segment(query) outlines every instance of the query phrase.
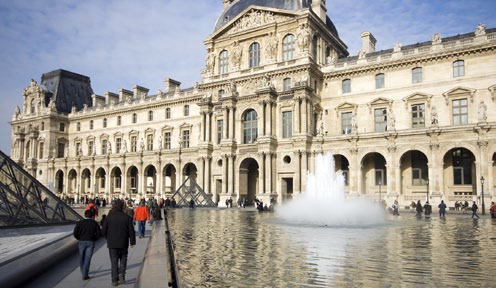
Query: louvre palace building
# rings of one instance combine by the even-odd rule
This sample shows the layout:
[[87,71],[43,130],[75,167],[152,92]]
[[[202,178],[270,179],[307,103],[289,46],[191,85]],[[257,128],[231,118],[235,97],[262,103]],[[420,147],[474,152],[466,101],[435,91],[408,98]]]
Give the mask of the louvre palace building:
[[42,75],[40,82],[32,80],[22,92],[24,106],[15,108],[11,123],[12,129],[11,158],[60,197],[157,198],[170,196],[188,179],[192,179],[221,207],[227,198],[283,202],[305,191],[307,172],[315,172],[316,155],[332,153],[337,171],[345,177],[345,196],[383,200],[390,204],[397,199],[403,208],[413,201],[429,199],[434,206],[443,199],[450,207],[457,201],[494,202],[496,170],[496,55],[496,30],[474,22],[474,31],[460,31],[459,35],[425,35],[425,42],[408,45],[397,44],[388,50],[375,51],[376,40],[371,32],[361,33],[362,46],[358,55],[350,55],[328,15],[325,0],[223,0],[224,5],[211,34],[203,41],[207,54],[201,82],[184,89],[177,80],[166,78],[164,88],[155,93],[138,85],[99,95],[94,94],[89,77],[64,70],[51,71]]

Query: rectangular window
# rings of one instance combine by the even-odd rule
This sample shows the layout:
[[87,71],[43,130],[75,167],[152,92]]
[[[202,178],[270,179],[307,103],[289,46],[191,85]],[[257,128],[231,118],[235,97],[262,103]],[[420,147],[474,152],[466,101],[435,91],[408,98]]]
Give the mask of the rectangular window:
[[190,131],[188,130],[183,130],[182,144],[182,148],[189,148],[190,142]]
[[78,132],[81,131],[81,123],[79,122],[77,122],[77,129],[76,129]]
[[220,143],[222,139],[223,124],[223,120],[218,120],[217,123],[217,144],[221,144]]
[[90,131],[91,130],[94,128],[94,124],[93,120],[90,120],[90,125],[89,123],[90,127]]
[[282,130],[283,138],[288,138],[292,137],[292,111],[284,111],[286,112],[282,112]]
[[385,108],[379,108],[381,109],[376,109],[374,110],[375,128],[375,132],[382,132],[386,131],[387,125],[387,112]]
[[170,132],[166,132],[165,134],[164,132],[164,148],[167,149],[171,149],[171,134]]
[[117,119],[117,126],[120,126],[121,124],[121,118],[122,120],[121,116],[118,116]]
[[43,159],[44,155],[44,143],[40,143],[39,148],[39,159]]
[[149,111],[148,114],[148,121],[153,121],[153,111]]
[[413,84],[417,83],[421,83],[422,81],[422,69],[421,67],[417,67],[417,68],[412,69],[412,82]]
[[465,99],[461,99],[453,100],[452,103],[453,125],[463,125],[468,124],[468,102],[466,98]]
[[120,152],[122,148],[122,138],[118,137],[120,138],[116,138],[116,151],[114,152],[119,153],[120,153]]
[[60,132],[64,132],[65,130],[65,124],[64,123],[60,123],[59,130]]
[[165,117],[166,119],[170,119],[171,117],[171,112],[170,108],[166,108],[165,113]]
[[464,76],[464,62],[463,60],[459,60],[454,62],[453,63],[453,77],[460,77]]
[[425,126],[425,104],[414,104],[416,105],[412,105],[412,128],[424,128]]
[[129,152],[137,152],[137,136],[131,136],[131,151]]
[[190,113],[189,108],[190,108],[189,105],[185,105],[184,108],[184,116],[189,116],[189,111]]
[[132,123],[137,123],[137,115],[135,112],[132,116]]
[[291,78],[285,78],[283,81],[283,91],[286,92],[291,90]]
[[147,135],[147,149],[148,151],[152,151],[153,149],[153,136],[154,135],[151,134]]
[[341,113],[341,118],[342,134],[350,134],[352,131],[352,121],[353,113],[351,112]]
[[454,185],[472,185],[472,167],[473,163],[470,152],[464,149],[456,149],[452,151],[453,173]]
[[88,144],[88,156],[92,156],[93,155],[94,143],[93,141],[89,141]]
[[107,118],[104,118],[103,121],[103,128],[106,128],[107,126]]
[[375,76],[376,84],[376,89],[380,89],[385,87],[385,75],[383,74],[378,74]]
[[351,93],[351,81],[350,79],[346,79],[342,81],[342,92],[343,94],[350,93]]
[[107,145],[107,140],[102,140],[101,145],[102,145],[101,149],[101,153],[102,155],[106,155],[107,153],[107,149],[108,143]]

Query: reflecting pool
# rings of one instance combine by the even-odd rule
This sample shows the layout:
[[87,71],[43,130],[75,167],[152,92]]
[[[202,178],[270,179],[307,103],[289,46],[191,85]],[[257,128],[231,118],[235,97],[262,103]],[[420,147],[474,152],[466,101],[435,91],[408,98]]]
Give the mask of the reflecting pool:
[[169,210],[168,216],[171,234],[174,242],[181,284],[185,287],[462,287],[495,287],[496,247],[496,222],[487,217],[479,220],[472,220],[469,214],[450,214],[443,220],[436,217],[418,219],[411,213],[405,212],[397,216],[388,216],[385,222],[379,225],[359,227],[323,227],[307,225],[292,225],[279,220],[276,213],[260,213],[254,210],[233,208],[229,209],[185,209]]

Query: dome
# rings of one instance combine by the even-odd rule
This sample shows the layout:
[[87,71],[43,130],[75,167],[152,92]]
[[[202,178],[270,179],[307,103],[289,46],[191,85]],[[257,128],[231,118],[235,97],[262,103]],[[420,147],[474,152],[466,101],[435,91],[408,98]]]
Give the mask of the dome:
[[[243,0],[236,0],[223,11],[217,20],[215,25],[214,32],[218,30],[224,26],[224,24],[230,21],[235,18],[246,9],[251,5],[284,10],[296,11],[306,9],[310,7],[309,0]],[[332,22],[328,16],[326,18],[326,26],[329,28],[330,32],[336,36],[338,36],[337,30]]]

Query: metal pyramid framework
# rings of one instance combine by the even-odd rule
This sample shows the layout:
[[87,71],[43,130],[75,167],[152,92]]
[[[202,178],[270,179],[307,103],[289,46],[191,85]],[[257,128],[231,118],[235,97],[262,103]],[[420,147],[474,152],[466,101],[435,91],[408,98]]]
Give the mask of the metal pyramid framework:
[[66,224],[73,223],[81,219],[81,216],[31,175],[23,169],[1,151],[0,152],[0,227],[24,226],[33,225],[41,225]]
[[173,195],[172,198],[176,199],[177,206],[189,206],[190,200],[193,199],[195,203],[195,207],[215,207],[217,206],[212,200],[196,182],[192,177],[188,177],[184,182],[177,190]]

